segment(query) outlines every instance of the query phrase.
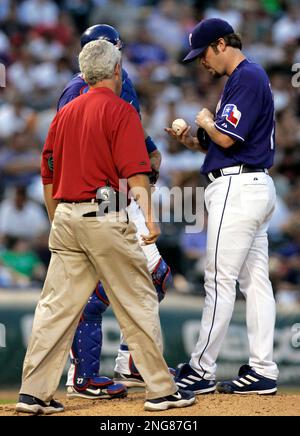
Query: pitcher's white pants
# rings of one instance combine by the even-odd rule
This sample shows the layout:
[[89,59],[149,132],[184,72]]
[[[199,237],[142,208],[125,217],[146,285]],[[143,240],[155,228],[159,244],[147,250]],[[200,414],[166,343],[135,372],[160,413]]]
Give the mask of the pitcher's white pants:
[[191,357],[190,364],[205,379],[215,380],[216,362],[232,316],[236,295],[236,282],[239,281],[240,289],[246,299],[246,316],[250,355],[249,365],[259,374],[277,380],[278,373],[277,365],[273,362],[273,345],[276,310],[272,287],[269,278],[267,229],[275,206],[276,193],[272,179],[267,174],[259,172],[220,177],[208,186],[205,193],[205,201],[208,213],[208,230],[207,257],[205,273],[205,287],[206,295],[200,330],[199,340]]

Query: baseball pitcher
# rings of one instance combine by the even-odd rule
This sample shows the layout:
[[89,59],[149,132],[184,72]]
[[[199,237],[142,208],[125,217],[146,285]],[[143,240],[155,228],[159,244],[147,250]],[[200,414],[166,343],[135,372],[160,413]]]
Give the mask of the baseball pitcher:
[[[243,54],[241,40],[229,23],[220,19],[206,19],[197,25],[190,36],[191,51],[183,61],[188,62],[197,59],[215,78],[229,76],[214,115],[206,107],[196,116],[196,123],[206,134],[193,137],[190,133],[190,127],[186,128],[179,139],[189,148],[207,153],[202,169],[209,182],[204,196],[208,215],[208,234],[205,279],[206,296],[198,342],[189,362],[179,368],[176,375],[177,386],[202,394],[216,391],[216,361],[225,337],[234,308],[237,281],[246,301],[247,323],[250,357],[248,364],[242,366],[236,378],[218,384],[217,388],[220,393],[243,394],[253,393],[264,395],[277,393],[278,368],[273,358],[273,349],[275,318],[275,302],[268,267],[268,245],[267,230],[275,205],[276,194],[273,182],[268,173],[274,158],[274,105],[269,80],[262,67],[248,60]],[[166,129],[171,135],[173,130]]]

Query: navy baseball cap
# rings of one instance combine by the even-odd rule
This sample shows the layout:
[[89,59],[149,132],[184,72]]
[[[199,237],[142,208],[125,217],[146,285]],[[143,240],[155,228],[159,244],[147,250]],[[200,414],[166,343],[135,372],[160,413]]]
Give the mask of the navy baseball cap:
[[217,18],[212,18],[210,19],[205,19],[196,25],[189,37],[190,44],[191,50],[182,62],[187,63],[192,61],[202,54],[209,45],[214,42],[220,38],[235,32],[231,25],[227,22],[221,19]]

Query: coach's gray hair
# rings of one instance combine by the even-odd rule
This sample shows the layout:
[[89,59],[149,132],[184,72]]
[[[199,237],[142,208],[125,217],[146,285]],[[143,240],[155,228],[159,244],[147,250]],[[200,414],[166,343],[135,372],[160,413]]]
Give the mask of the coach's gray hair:
[[96,40],[85,45],[79,55],[79,62],[80,70],[82,73],[86,82],[91,86],[103,80],[112,78],[116,64],[121,64],[121,52],[110,42],[103,40]]

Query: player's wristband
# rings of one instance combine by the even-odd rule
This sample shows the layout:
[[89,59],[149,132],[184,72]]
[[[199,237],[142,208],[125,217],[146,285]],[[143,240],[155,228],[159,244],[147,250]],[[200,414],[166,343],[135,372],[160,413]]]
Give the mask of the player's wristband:
[[146,145],[146,146],[148,153],[149,154],[154,151],[158,149],[157,148],[155,144],[150,136],[148,136],[145,141]]

